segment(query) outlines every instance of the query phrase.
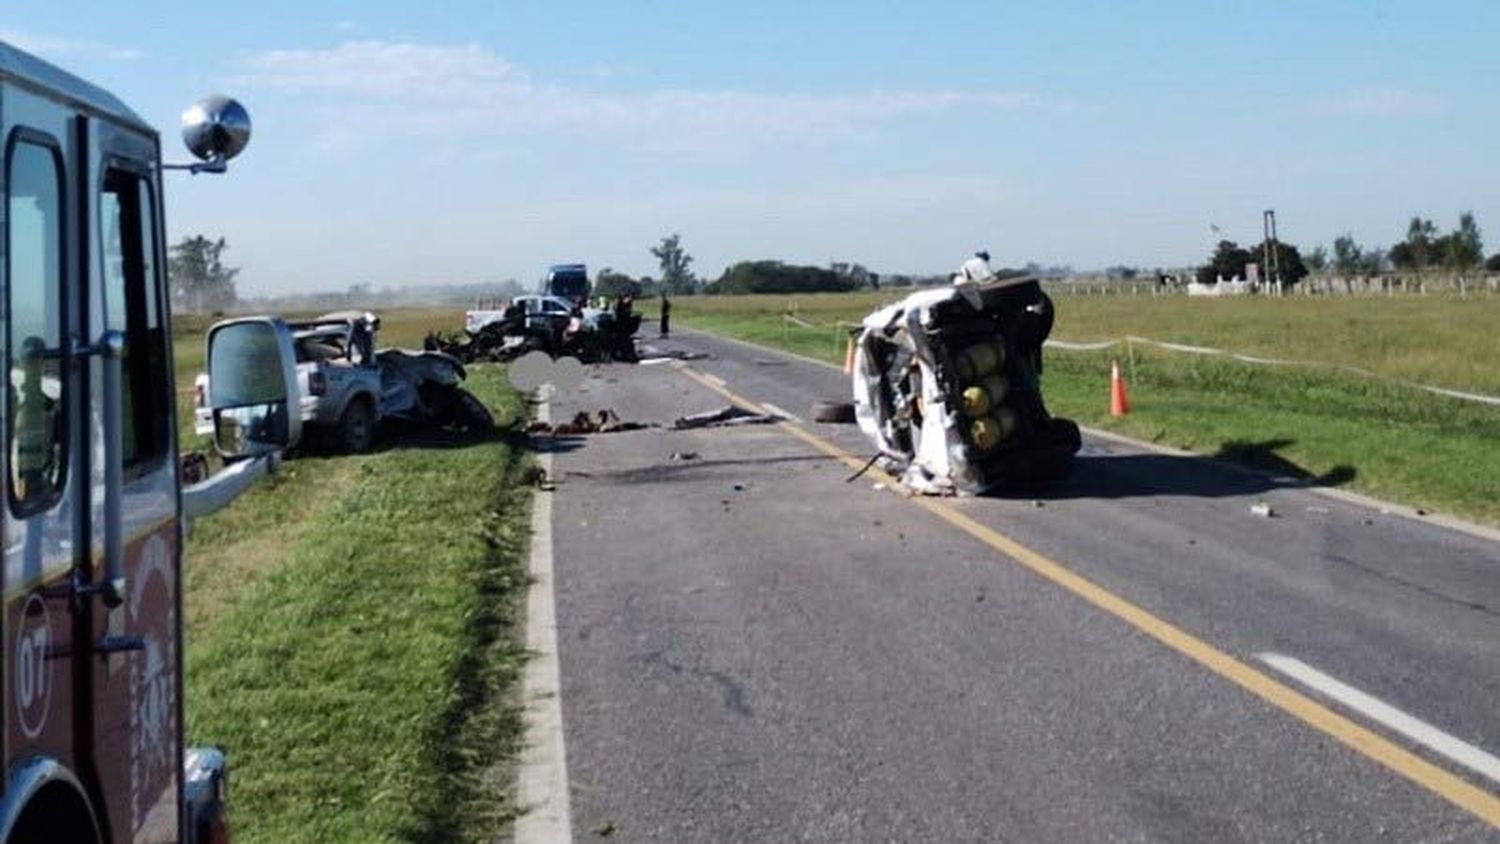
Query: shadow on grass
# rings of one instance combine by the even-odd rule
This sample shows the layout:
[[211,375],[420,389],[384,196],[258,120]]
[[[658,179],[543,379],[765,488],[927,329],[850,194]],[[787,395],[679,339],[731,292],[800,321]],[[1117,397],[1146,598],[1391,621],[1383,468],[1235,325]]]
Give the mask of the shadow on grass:
[[1159,496],[1199,497],[1211,498],[1258,495],[1276,489],[1345,485],[1357,476],[1356,468],[1342,465],[1320,475],[1311,473],[1277,453],[1295,441],[1287,439],[1274,439],[1261,442],[1235,441],[1224,443],[1217,452],[1207,457],[1148,454],[1086,454],[1076,457],[1071,475],[1032,495],[1044,499],[1100,498],[1107,499]]
[[1232,441],[1223,443],[1213,458],[1243,465],[1284,478],[1292,479],[1302,485],[1327,486],[1342,486],[1354,480],[1358,471],[1352,466],[1340,465],[1321,475],[1314,475],[1276,452],[1294,444],[1296,440],[1281,438],[1260,442]]
[[[586,439],[580,436],[552,435],[533,436],[525,431],[526,419],[516,419],[485,433],[422,426],[413,424],[384,424],[374,446],[368,453],[379,454],[408,449],[454,450],[473,448],[500,441],[518,452],[544,453],[562,453],[576,450],[584,445]],[[316,458],[335,458],[345,454],[321,445],[309,443],[298,447],[293,453],[295,457]]]
[[445,783],[419,809],[403,840],[426,843],[467,841],[477,830],[490,832],[514,818],[517,808],[506,794],[494,794],[485,763],[505,765],[519,751],[522,733],[520,706],[513,693],[527,657],[515,631],[529,581],[525,559],[529,533],[524,527],[529,509],[529,490],[522,480],[532,441],[516,423],[483,437],[427,431],[416,444],[404,443],[406,447],[460,448],[500,440],[509,446],[501,472],[507,479],[494,503],[494,519],[482,528],[487,554],[473,573],[472,588],[479,599],[466,617],[462,654],[456,664],[442,717],[435,720],[424,743],[428,761]]

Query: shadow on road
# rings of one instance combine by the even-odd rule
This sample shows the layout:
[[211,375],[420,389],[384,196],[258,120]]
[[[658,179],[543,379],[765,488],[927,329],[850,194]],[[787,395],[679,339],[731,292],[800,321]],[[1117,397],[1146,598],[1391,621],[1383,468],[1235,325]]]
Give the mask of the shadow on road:
[[693,459],[648,465],[624,470],[592,472],[569,471],[564,477],[587,478],[611,484],[637,484],[670,482],[684,475],[691,475],[696,478],[725,474],[724,470],[737,467],[765,466],[801,463],[830,463],[835,459],[825,455],[804,455],[746,459],[718,460]]
[[1274,439],[1261,442],[1225,442],[1217,452],[1207,457],[1183,457],[1157,454],[1079,455],[1070,476],[1042,490],[1030,492],[1029,497],[1047,499],[1099,498],[1108,499],[1157,496],[1204,497],[1208,498],[1258,495],[1275,489],[1344,485],[1357,476],[1355,467],[1339,466],[1321,475],[1310,473],[1276,452],[1295,442],[1288,439]]

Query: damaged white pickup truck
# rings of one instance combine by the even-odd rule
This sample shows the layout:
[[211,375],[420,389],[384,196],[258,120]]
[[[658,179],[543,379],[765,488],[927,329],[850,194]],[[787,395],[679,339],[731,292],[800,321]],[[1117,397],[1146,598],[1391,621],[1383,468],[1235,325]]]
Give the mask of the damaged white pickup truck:
[[1003,488],[1033,488],[1066,475],[1082,442],[1077,424],[1049,416],[1041,393],[1042,347],[1053,323],[1052,303],[1033,277],[977,283],[964,277],[950,287],[919,292],[866,317],[854,343],[853,386],[857,423],[878,445],[884,466],[913,491],[929,494],[975,494]]

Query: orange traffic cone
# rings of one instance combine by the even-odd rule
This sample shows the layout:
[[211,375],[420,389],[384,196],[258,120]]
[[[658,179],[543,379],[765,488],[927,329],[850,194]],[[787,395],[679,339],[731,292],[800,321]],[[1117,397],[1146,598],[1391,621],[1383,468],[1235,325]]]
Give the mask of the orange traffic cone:
[[843,369],[844,375],[851,375],[854,369],[855,347],[855,342],[852,334],[848,339],[846,347],[846,356]]
[[1129,411],[1129,403],[1126,391],[1126,386],[1117,361],[1112,361],[1111,384],[1110,415],[1116,417],[1125,416]]

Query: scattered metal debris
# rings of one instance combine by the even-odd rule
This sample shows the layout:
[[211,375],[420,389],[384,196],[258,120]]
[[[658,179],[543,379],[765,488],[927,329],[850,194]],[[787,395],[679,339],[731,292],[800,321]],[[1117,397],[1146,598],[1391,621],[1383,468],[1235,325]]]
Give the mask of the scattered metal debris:
[[657,350],[651,347],[646,347],[642,356],[637,362],[643,365],[659,364],[672,361],[688,361],[706,359],[710,357],[707,353],[690,351],[678,349],[666,350]]
[[578,412],[571,421],[555,425],[539,421],[532,422],[526,429],[527,433],[537,433],[557,435],[578,435],[612,433],[660,427],[657,423],[646,423],[621,420],[614,410],[606,408],[600,410],[593,414],[583,411]]
[[782,417],[772,414],[758,414],[735,405],[730,405],[719,410],[696,414],[676,419],[672,426],[673,430],[678,430],[758,424],[769,424],[783,421]]
[[686,461],[697,460],[700,455],[696,452],[686,451],[688,452],[674,452],[670,455],[670,459],[674,461]]
[[1273,518],[1276,514],[1270,505],[1263,501],[1251,506],[1250,511],[1255,515],[1265,518]]
[[520,478],[522,485],[535,487],[544,491],[549,491],[555,489],[555,485],[543,467],[534,465],[527,467]]

